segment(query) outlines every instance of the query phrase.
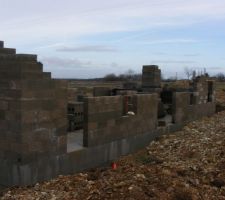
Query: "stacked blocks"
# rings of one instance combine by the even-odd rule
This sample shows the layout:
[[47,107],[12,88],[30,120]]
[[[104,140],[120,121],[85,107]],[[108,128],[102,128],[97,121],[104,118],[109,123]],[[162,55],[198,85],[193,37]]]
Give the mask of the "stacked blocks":
[[157,67],[159,66],[153,65],[145,65],[144,67],[143,65],[142,74],[142,88],[150,89],[153,88],[160,88],[161,86],[161,70]]
[[[188,92],[175,92],[173,95],[173,119],[174,123],[178,123],[182,124],[183,122],[188,121],[188,109],[190,102],[190,93]],[[193,113],[192,113],[193,115],[195,114]]]
[[3,48],[4,46],[4,42],[2,41],[0,41],[0,48]]
[[131,101],[133,105],[133,109],[132,111],[136,114],[133,116],[129,116],[124,113],[124,104],[123,104],[125,96],[98,97],[93,97],[85,98],[84,105],[84,146],[88,147],[101,145],[106,143],[110,143],[111,141],[120,140],[124,138],[128,138],[135,135],[150,133],[150,132],[155,130],[157,125],[157,111],[158,99],[157,94],[145,94],[141,95],[131,95]]
[[195,93],[194,94],[196,101],[197,104],[204,104],[208,102],[212,102],[214,101],[215,91],[214,85],[214,81],[212,81],[208,80],[208,77],[204,76],[199,76],[201,77],[197,77],[193,82],[193,88]]
[[68,131],[73,131],[78,130],[83,128],[83,102],[68,102]]
[[103,96],[110,96],[111,94],[111,89],[108,87],[94,87],[93,90],[93,95],[94,97]]
[[210,116],[215,113],[215,102],[209,102],[197,104],[190,104],[191,93],[189,92],[175,92],[173,95],[173,106],[172,104],[173,110],[173,122],[177,124],[184,124],[191,121],[199,119],[205,116]]
[[[43,67],[41,63],[37,61],[37,55],[15,54],[15,51],[3,48],[3,43],[0,41],[0,70],[0,127],[1,131],[0,136],[0,169],[3,163],[8,163],[8,169],[28,164],[39,158],[46,157],[52,155],[59,155],[66,152],[66,139],[67,117],[66,108],[67,104],[66,97],[66,90],[67,86],[65,82],[51,79],[51,74],[49,73],[43,72]],[[5,184],[7,184],[7,179],[5,176]],[[8,182],[14,182],[16,181],[8,180]]]

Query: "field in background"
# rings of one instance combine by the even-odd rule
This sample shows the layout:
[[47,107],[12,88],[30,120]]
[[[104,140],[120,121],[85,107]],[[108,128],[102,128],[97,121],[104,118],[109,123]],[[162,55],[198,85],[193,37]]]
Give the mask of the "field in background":
[[[92,96],[94,87],[108,87],[112,89],[115,88],[122,88],[125,81],[113,81],[93,80],[68,80],[68,86],[69,88],[74,90],[78,95]],[[216,96],[217,102],[225,107],[225,82],[221,82],[217,81],[215,82],[216,92]],[[187,80],[177,80],[179,81],[163,82],[162,82],[161,86],[163,87],[166,85],[168,85],[168,87],[176,89],[177,88],[189,89],[189,81]],[[140,87],[141,85],[141,81],[137,82]]]

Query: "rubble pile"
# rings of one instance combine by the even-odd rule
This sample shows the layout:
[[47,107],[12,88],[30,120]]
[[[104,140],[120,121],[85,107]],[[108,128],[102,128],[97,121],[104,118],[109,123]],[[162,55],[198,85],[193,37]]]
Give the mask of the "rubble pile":
[[157,140],[152,142],[149,146],[135,154],[124,157],[116,162],[117,168],[113,170],[111,167],[105,168],[100,168],[70,176],[60,176],[56,179],[30,187],[16,188],[6,191],[1,198],[2,200],[17,199],[23,200],[28,199],[42,200],[46,199],[129,199],[157,199],[192,200],[199,199],[210,200],[215,199],[219,200],[225,199],[225,112],[220,112],[212,117],[193,122],[184,127],[183,130],[169,135],[163,136]]

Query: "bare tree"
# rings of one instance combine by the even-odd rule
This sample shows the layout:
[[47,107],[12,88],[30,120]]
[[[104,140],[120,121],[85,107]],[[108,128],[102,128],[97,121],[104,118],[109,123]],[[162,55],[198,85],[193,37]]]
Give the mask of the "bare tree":
[[184,68],[185,75],[186,75],[188,80],[190,80],[192,76],[193,72],[193,70],[187,67]]
[[223,73],[218,73],[216,76],[216,77],[218,80],[219,81],[225,81],[225,74]]
[[132,80],[135,74],[135,72],[131,69],[129,69],[126,73],[125,71],[125,76],[126,76],[128,80]]

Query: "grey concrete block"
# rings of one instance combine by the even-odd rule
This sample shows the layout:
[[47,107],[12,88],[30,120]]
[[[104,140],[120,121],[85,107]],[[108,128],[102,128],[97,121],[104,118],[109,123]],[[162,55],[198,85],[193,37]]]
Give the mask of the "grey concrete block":
[[4,46],[4,42],[2,41],[0,41],[0,48],[3,48]]

